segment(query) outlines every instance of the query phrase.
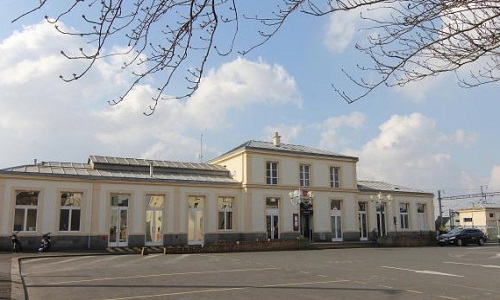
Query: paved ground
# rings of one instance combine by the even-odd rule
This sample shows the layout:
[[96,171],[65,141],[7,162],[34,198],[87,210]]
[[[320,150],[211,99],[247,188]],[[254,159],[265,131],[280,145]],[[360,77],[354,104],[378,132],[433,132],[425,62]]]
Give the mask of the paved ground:
[[36,256],[32,259],[22,259],[21,270],[29,300],[48,299],[101,299],[118,300],[141,299],[239,299],[376,299],[500,299],[500,245],[491,244],[486,246],[456,247],[386,248],[345,249],[302,251],[209,254],[200,254],[100,255],[92,255],[64,257]]
[[0,251],[0,299],[11,299],[10,294],[11,296],[11,256],[13,256],[9,253],[1,253]]

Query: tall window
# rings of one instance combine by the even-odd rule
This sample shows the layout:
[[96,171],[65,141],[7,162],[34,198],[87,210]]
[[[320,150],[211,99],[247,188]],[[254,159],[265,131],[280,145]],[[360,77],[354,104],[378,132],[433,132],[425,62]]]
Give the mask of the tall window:
[[419,224],[419,229],[422,230],[427,230],[426,211],[426,205],[421,203],[419,203],[417,207],[418,220]]
[[233,212],[234,198],[232,197],[218,197],[218,229],[221,230],[232,230],[233,228]]
[[306,187],[310,186],[310,166],[308,165],[301,164],[299,167],[299,175],[300,181],[299,183],[301,187]]
[[276,162],[267,162],[266,165],[266,180],[267,184],[272,185],[277,185],[278,183],[278,169],[277,171],[278,163]]
[[165,204],[165,195],[146,195],[147,206],[146,213],[146,232],[145,240],[148,245],[152,245],[156,244],[161,245],[163,241],[163,229],[164,223],[163,216],[163,212]]
[[81,215],[81,205],[83,193],[79,192],[61,192],[60,203],[61,207],[60,212],[60,220],[59,231],[80,231]]
[[400,203],[400,223],[401,229],[409,229],[409,217],[408,210],[409,204],[407,203]]
[[339,167],[330,167],[330,187],[335,188],[339,188],[340,186],[340,181],[339,177],[340,169]]
[[14,218],[14,231],[36,231],[37,221],[37,210],[39,191],[16,191],[16,202]]

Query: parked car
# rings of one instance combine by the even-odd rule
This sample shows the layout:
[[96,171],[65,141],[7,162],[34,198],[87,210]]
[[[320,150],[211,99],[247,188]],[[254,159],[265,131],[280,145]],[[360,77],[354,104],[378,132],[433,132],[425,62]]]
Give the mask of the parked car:
[[468,244],[477,244],[481,246],[486,242],[487,238],[484,232],[479,229],[475,228],[456,228],[444,234],[438,235],[438,242],[441,246],[453,244],[459,246],[464,246]]

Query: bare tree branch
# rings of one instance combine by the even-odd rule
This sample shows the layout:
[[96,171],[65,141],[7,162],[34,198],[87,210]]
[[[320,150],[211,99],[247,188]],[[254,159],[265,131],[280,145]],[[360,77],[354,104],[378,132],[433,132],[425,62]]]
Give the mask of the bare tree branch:
[[[277,0],[266,0],[277,4],[276,9],[265,14],[252,16],[248,13],[239,14],[241,3],[237,0],[69,0],[67,8],[54,16],[45,18],[63,34],[76,35],[88,38],[89,49],[80,48],[78,56],[61,53],[69,59],[80,59],[89,61],[85,69],[68,77],[60,76],[65,81],[77,80],[89,72],[98,60],[111,56],[121,55],[126,58],[123,69],[131,69],[136,78],[119,98],[109,102],[114,105],[124,100],[136,86],[146,82],[149,77],[156,75],[163,79],[157,90],[147,115],[153,114],[160,100],[164,98],[174,81],[183,73],[187,91],[167,97],[183,98],[190,97],[199,87],[207,62],[213,54],[224,56],[232,53],[238,48],[237,53],[245,54],[265,44],[281,30],[291,15],[299,13],[317,17],[332,16],[339,12],[355,12],[367,26],[362,31],[367,39],[355,45],[356,49],[370,58],[371,64],[355,66],[362,71],[362,77],[354,78],[352,70],[342,70],[346,76],[361,92],[354,96],[332,83],[334,91],[350,104],[368,95],[379,86],[401,86],[446,72],[455,72],[461,86],[471,87],[498,82],[500,77],[500,2],[495,0]],[[255,22],[264,29],[258,31],[258,40],[246,48],[237,46],[237,38],[240,32],[240,24],[243,20]],[[58,24],[70,17],[83,10],[82,21],[89,26],[76,32],[63,31]],[[126,39],[126,47],[120,52],[107,52],[110,44]],[[52,1],[41,0],[39,5],[14,20],[48,7]],[[227,43],[227,50],[221,51],[220,41]],[[464,72],[466,66],[470,66],[472,70]],[[225,26],[226,31],[221,31],[221,25]]]

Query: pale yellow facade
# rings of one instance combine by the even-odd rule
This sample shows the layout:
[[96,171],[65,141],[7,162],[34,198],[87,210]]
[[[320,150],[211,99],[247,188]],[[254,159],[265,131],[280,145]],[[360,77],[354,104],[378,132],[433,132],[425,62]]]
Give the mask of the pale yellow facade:
[[500,207],[485,206],[481,205],[480,206],[458,210],[458,214],[461,227],[475,227],[484,229],[486,231],[493,229],[497,229],[497,232],[500,225]]
[[[294,239],[303,235],[312,242],[367,241],[369,232],[374,228],[383,236],[420,234],[434,231],[433,194],[376,181],[358,181],[356,171],[357,158],[296,145],[250,142],[204,164],[103,157],[90,157],[88,164],[39,163],[0,170],[0,245],[7,247],[9,235],[15,230],[27,244],[35,245],[43,233],[52,232],[55,248],[84,248],[125,247],[149,245],[201,245],[223,241],[249,241],[261,239]],[[297,190],[311,192],[302,204],[292,200],[290,193]],[[75,195],[80,199],[77,206],[66,206],[63,201],[68,194]],[[391,196],[390,201],[378,202],[373,199],[379,193]],[[273,179],[268,177],[274,170]]]

